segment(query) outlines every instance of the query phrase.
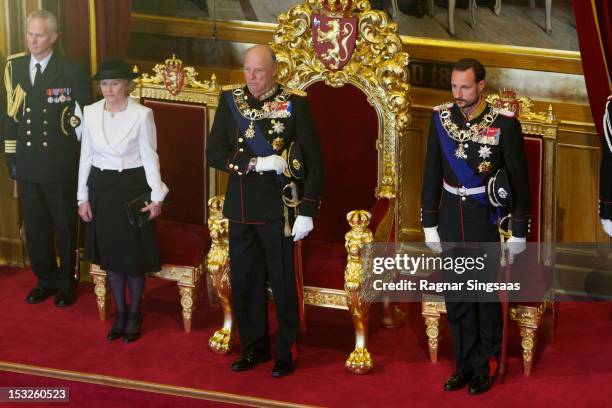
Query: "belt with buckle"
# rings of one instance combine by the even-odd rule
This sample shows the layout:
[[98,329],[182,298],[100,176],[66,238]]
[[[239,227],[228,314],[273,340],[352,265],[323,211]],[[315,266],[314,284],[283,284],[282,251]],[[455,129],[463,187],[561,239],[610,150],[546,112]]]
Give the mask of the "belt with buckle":
[[475,187],[474,188],[456,187],[452,186],[445,181],[447,180],[443,180],[443,185],[444,189],[450,193],[463,197],[479,194],[485,193],[485,186]]

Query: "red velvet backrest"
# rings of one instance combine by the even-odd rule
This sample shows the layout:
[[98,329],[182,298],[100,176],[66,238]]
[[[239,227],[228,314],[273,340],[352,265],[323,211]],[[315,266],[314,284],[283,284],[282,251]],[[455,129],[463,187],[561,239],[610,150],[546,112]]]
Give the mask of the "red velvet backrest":
[[358,209],[370,210],[375,202],[375,190],[377,185],[378,153],[376,149],[376,142],[378,134],[378,117],[374,107],[370,105],[365,94],[355,86],[348,84],[340,88],[334,88],[326,85],[322,82],[317,82],[307,88],[308,100],[319,135],[325,160],[325,179],[321,197],[322,202],[319,215],[315,222],[315,230],[305,239],[315,241],[344,242],[344,236],[349,229],[346,217],[347,212]]
[[524,135],[524,145],[528,163],[529,185],[531,214],[531,231],[527,236],[527,242],[541,242],[541,237],[543,214],[542,204],[543,184],[543,141],[540,136],[532,135]]
[[153,110],[157,133],[158,153],[160,160],[161,173],[163,181],[167,184],[170,190],[160,219],[193,224],[205,225],[206,215],[206,204],[208,197],[208,173],[205,158],[205,145],[208,122],[206,106],[181,102],[164,101],[151,99],[144,99],[142,103]]

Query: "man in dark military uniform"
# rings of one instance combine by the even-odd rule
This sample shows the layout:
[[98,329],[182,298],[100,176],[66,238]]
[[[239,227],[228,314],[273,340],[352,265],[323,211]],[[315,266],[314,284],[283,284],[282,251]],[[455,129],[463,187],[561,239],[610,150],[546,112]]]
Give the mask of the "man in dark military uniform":
[[604,133],[602,149],[602,154],[600,170],[600,186],[599,213],[603,229],[612,238],[612,95],[609,95],[604,115]]
[[[53,51],[53,45],[57,38],[57,21],[54,15],[48,11],[40,10],[29,14],[27,21],[27,43],[30,54],[9,58],[5,71],[5,84],[7,95],[7,114],[5,118],[4,147],[10,177],[18,181],[18,188],[26,234],[27,247],[32,268],[38,279],[37,286],[27,295],[26,302],[39,303],[55,293],[55,306],[62,307],[72,304],[75,299],[74,284],[75,253],[77,242],[76,181],[80,144],[77,136],[80,124],[79,113],[82,106],[90,102],[91,94],[90,83],[78,66]],[[54,241],[54,229],[57,234],[57,240],[61,266],[57,266]]]
[[[485,68],[475,59],[462,59],[453,67],[451,84],[454,102],[436,107],[431,120],[423,183],[421,217],[427,245],[436,252],[442,251],[440,242],[459,243],[464,242],[479,243],[500,241],[497,223],[500,208],[511,207],[512,235],[507,244],[510,258],[524,250],[529,226],[529,197],[527,164],[520,122],[511,113],[495,108],[486,102],[482,95],[485,85]],[[496,365],[496,358],[501,349],[502,327],[501,307],[496,298],[476,303],[458,301],[447,296],[446,303],[456,360],[456,372],[443,384],[446,391],[458,390],[469,383],[469,393],[473,395],[487,391],[491,387]],[[495,279],[499,268],[499,250],[489,252],[486,269],[489,279]],[[494,191],[487,191],[487,185],[495,185]]]
[[208,161],[213,167],[230,173],[223,210],[225,217],[229,219],[229,246],[233,308],[237,321],[242,350],[241,357],[232,364],[232,371],[245,371],[271,358],[267,316],[266,279],[271,282],[278,323],[278,343],[276,361],[272,373],[275,378],[292,373],[297,356],[296,339],[300,329],[300,310],[298,289],[294,268],[294,242],[303,239],[313,228],[312,218],[318,213],[320,192],[323,185],[323,159],[319,140],[304,92],[290,89],[275,83],[276,69],[275,55],[269,47],[261,45],[248,49],[243,60],[246,85],[228,86],[222,94],[206,149]]

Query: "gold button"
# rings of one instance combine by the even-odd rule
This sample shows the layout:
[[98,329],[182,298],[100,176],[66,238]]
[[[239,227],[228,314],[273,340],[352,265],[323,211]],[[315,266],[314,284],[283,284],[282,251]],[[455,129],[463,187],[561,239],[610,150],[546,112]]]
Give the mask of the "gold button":
[[242,176],[242,172],[237,172],[238,175]]
[[31,120],[29,119],[27,119],[26,123],[29,124],[31,123]]
[[466,197],[461,197],[461,199],[464,203],[466,201]]
[[47,113],[47,112],[46,108],[43,108],[43,113]]
[[31,135],[31,131],[29,129],[26,133],[27,135]]
[[243,148],[239,148],[239,152],[243,152],[245,150]]
[[42,144],[45,148],[46,147],[48,146],[47,142],[43,142]]
[[45,120],[44,122],[43,120],[43,124],[46,125],[49,123]]
[[273,134],[273,130],[269,129],[271,130],[268,130],[268,134],[272,135]]
[[26,109],[26,112],[30,112],[31,110],[28,106]]
[[31,146],[31,142],[29,140],[26,144],[27,146]]
[[241,144],[243,142],[243,138],[239,138],[238,140]]
[[260,170],[259,175],[263,175],[264,173],[265,172],[261,171]]
[[45,132],[44,130],[43,135],[45,135],[46,137],[47,133],[46,130]]

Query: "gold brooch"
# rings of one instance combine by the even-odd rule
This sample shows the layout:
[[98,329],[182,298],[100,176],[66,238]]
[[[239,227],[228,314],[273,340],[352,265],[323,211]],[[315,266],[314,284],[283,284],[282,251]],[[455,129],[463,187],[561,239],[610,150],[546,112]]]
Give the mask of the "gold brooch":
[[284,140],[280,137],[276,137],[272,142],[272,146],[275,151],[279,151],[283,149],[284,145]]
[[490,171],[491,167],[491,163],[488,161],[484,161],[480,163],[478,167],[479,173],[485,173]]
[[297,159],[293,159],[292,162],[292,166],[297,170],[298,170],[302,167],[301,166],[298,160]]

